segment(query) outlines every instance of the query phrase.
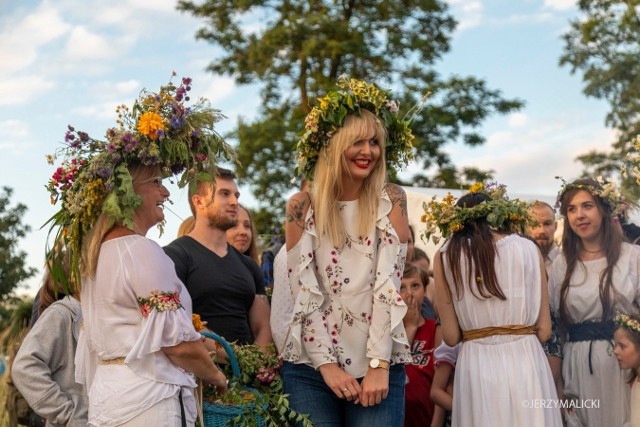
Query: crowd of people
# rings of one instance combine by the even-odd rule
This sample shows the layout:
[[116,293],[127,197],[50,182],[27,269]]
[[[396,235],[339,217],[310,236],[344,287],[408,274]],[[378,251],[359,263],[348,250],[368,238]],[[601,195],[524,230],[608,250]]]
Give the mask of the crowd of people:
[[[456,201],[451,195],[424,204],[425,238],[444,239],[432,259],[416,245],[403,188],[388,182],[389,171],[403,167],[411,159],[411,117],[401,115],[389,92],[369,83],[345,78],[310,111],[297,149],[302,187],[287,200],[284,245],[270,248],[270,258],[263,261],[250,211],[241,205],[235,173],[216,164],[220,153],[233,154],[211,126],[219,114],[206,103],[185,107],[192,81],[184,77],[179,84],[163,86],[158,94],[143,92],[134,110],[120,110],[119,126],[108,130],[105,143],[69,127],[64,161],[48,185],[54,199],[63,205],[52,221],[57,250],[47,253],[47,278],[38,296],[41,315],[24,342],[10,370],[16,386],[47,425],[92,426],[195,425],[197,417],[197,381],[223,395],[229,383],[214,361],[225,364],[224,350],[198,333],[191,322],[196,313],[211,331],[238,345],[255,344],[264,352],[277,351],[282,361],[280,373],[291,407],[319,426],[532,426],[640,427],[640,250],[624,231],[626,202],[609,182],[588,178],[562,183],[558,198],[559,214],[564,218],[561,242],[554,239],[558,225],[555,208],[543,202],[528,203],[508,197],[504,185],[478,183]],[[162,179],[179,174],[182,185],[188,185],[191,216],[181,225],[178,238],[163,248],[145,236],[150,228],[164,221],[163,205],[170,195]]]

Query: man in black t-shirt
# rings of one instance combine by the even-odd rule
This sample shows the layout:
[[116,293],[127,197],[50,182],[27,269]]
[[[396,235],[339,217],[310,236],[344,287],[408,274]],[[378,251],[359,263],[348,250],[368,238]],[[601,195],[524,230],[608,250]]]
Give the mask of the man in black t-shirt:
[[188,234],[175,240],[164,248],[168,256],[173,260],[178,277],[183,281],[193,301],[193,313],[199,314],[202,320],[207,322],[206,327],[231,342],[236,341],[240,344],[254,343],[262,347],[272,342],[269,320],[269,307],[265,292],[261,269],[255,261],[239,252],[226,241],[226,230],[232,227],[237,222],[239,193],[233,172],[219,167],[214,182],[198,182],[194,192],[189,199],[191,209],[195,219],[194,229]]

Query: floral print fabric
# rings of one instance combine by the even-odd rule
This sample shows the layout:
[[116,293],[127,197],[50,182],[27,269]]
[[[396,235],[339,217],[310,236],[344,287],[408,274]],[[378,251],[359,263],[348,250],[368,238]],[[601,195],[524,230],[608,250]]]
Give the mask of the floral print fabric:
[[293,362],[309,364],[315,368],[326,363],[337,363],[347,372],[360,378],[366,373],[369,358],[378,358],[397,363],[408,363],[411,358],[402,319],[407,308],[398,292],[406,253],[406,244],[400,245],[397,234],[387,216],[393,206],[384,190],[380,200],[376,225],[369,236],[357,236],[358,201],[340,202],[341,218],[347,232],[347,239],[341,248],[333,247],[327,239],[317,239],[312,207],[307,213],[305,221],[305,231],[298,244],[287,253],[290,286],[295,298],[291,327],[282,352],[283,359]]

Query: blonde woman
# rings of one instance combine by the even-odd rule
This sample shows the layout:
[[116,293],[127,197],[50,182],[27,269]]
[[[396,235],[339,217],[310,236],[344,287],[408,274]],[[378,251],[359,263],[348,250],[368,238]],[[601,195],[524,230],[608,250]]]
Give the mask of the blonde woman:
[[[200,123],[213,123],[216,112],[204,102],[187,109],[183,104],[192,80],[184,78],[179,86],[171,84],[162,87],[159,94],[143,92],[134,110],[120,109],[120,126],[107,130],[108,143],[90,138],[87,134],[70,128],[67,137],[66,159],[51,179],[49,187],[53,197],[62,200],[62,209],[53,217],[54,227],[59,227],[58,240],[68,250],[71,284],[80,288],[83,323],[76,353],[76,381],[85,385],[89,396],[88,426],[194,425],[196,416],[194,391],[197,377],[220,393],[226,391],[226,377],[215,366],[192,322],[192,304],[188,292],[176,275],[172,262],[157,243],[145,237],[149,229],[164,220],[163,206],[170,194],[162,180],[176,171],[196,172],[199,176],[215,167],[215,152],[225,147],[209,127],[193,129]],[[54,257],[50,263],[53,274],[60,269]],[[188,183],[191,175],[185,175],[179,182]]]
[[[298,145],[302,171],[313,183],[309,192],[303,191],[292,196],[287,204],[286,243],[290,285],[295,299],[291,329],[282,351],[284,388],[294,409],[310,414],[311,421],[318,425],[370,426],[375,425],[402,426],[404,409],[405,363],[412,360],[402,320],[407,309],[399,293],[409,231],[404,191],[398,186],[386,183],[388,154],[404,154],[410,149],[411,133],[406,123],[397,118],[385,92],[363,82],[343,79],[340,91],[330,93],[307,117],[307,132]],[[339,125],[326,118],[343,108],[349,112]],[[388,138],[387,130],[392,124],[403,131]]]

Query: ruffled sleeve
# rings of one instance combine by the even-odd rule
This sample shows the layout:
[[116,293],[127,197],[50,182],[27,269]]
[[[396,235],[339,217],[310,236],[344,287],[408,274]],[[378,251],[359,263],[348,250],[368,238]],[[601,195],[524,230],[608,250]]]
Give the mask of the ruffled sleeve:
[[290,328],[281,355],[284,360],[295,362],[299,360],[303,351],[316,369],[321,365],[328,363],[337,363],[336,352],[327,329],[326,319],[320,309],[324,300],[315,271],[317,267],[314,258],[315,243],[317,238],[313,213],[313,208],[309,208],[305,221],[305,229],[297,245],[287,252],[287,258],[290,287],[295,301]]
[[[143,255],[138,251],[137,263],[129,271],[130,278],[129,282],[135,295],[142,320],[140,333],[124,362],[139,375],[155,380],[193,387],[195,383],[190,376],[178,376],[174,370],[183,371],[171,363],[161,350],[165,347],[171,347],[181,343],[200,339],[200,335],[196,332],[192,322],[192,308],[190,296],[176,275],[171,259],[154,242],[149,241],[149,246]],[[166,359],[172,369],[158,370],[158,361],[163,366]],[[157,361],[153,363],[153,359],[163,359]]]
[[393,206],[385,190],[383,191],[378,210],[378,217],[376,222],[377,234],[377,268],[373,292],[373,308],[366,353],[367,358],[376,358],[393,361],[395,363],[407,363],[411,362],[410,348],[407,339],[403,321],[407,308],[399,293],[404,267],[407,248],[407,244],[401,244],[397,233],[388,217]]

